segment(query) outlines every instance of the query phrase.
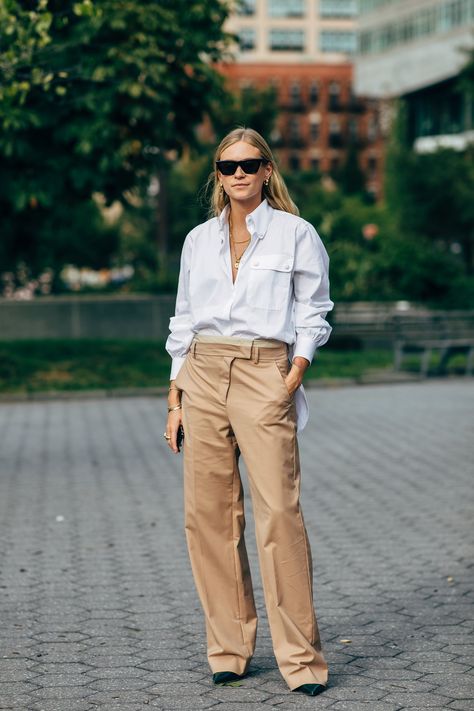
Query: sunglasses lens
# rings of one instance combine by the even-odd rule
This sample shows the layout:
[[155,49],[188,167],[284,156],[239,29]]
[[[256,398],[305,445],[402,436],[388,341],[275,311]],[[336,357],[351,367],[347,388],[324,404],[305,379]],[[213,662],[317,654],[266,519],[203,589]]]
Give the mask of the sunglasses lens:
[[217,161],[216,165],[222,174],[227,176],[235,173],[239,164],[245,174],[255,174],[259,171],[260,164],[266,162],[264,159],[258,158],[256,159],[249,159],[241,161]]
[[234,174],[237,168],[238,163],[235,161],[218,161],[216,164],[221,173],[226,176]]
[[261,159],[249,159],[241,162],[241,166],[243,171],[247,174],[254,174],[258,172],[261,163]]

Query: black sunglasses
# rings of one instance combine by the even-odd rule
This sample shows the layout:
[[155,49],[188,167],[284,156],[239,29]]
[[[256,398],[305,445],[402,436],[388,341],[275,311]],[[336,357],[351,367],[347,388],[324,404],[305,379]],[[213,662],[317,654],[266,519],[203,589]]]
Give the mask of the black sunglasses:
[[264,158],[254,158],[252,159],[247,159],[239,161],[227,160],[222,160],[216,161],[216,167],[222,174],[227,176],[235,174],[235,173],[239,165],[245,174],[257,174],[261,164],[266,164],[270,161]]

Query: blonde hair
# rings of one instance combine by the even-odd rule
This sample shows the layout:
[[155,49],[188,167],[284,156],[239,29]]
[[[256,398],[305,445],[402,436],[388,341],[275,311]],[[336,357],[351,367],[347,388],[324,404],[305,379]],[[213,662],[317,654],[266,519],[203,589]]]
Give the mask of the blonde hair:
[[240,126],[229,132],[221,141],[214,154],[214,170],[209,176],[205,188],[206,192],[211,189],[209,204],[208,218],[218,216],[230,201],[229,197],[220,186],[215,161],[219,160],[223,151],[230,146],[240,141],[244,141],[259,149],[261,157],[266,159],[272,163],[273,170],[268,185],[262,185],[262,201],[265,197],[272,208],[299,215],[299,210],[291,198],[285,183],[279,171],[270,148],[264,138],[254,129]]

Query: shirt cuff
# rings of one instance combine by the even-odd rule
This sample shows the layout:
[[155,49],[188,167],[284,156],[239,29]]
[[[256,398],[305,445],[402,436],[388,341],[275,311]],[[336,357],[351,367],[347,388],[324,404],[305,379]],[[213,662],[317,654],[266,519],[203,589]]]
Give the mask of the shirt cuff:
[[174,380],[177,377],[178,373],[187,357],[174,357],[172,360],[172,365],[170,375],[170,380]]
[[311,365],[316,349],[316,342],[312,339],[301,337],[297,337],[295,344],[293,349],[292,360],[297,356],[306,358]]

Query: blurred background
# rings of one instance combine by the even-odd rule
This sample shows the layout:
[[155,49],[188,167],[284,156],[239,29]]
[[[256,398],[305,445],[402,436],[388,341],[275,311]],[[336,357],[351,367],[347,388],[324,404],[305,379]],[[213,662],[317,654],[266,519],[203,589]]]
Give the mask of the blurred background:
[[266,137],[302,216],[316,226],[331,258],[332,338],[320,354],[308,377],[362,379],[472,373],[474,354],[474,0],[157,0],[82,0],[0,0],[0,217],[0,392],[25,394],[37,392],[163,386],[167,381],[170,361],[163,347],[174,305],[181,247],[188,230],[209,217],[204,185],[211,170],[214,148],[224,134],[238,125],[252,126]]

